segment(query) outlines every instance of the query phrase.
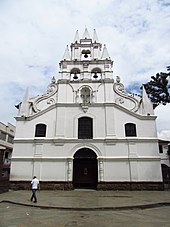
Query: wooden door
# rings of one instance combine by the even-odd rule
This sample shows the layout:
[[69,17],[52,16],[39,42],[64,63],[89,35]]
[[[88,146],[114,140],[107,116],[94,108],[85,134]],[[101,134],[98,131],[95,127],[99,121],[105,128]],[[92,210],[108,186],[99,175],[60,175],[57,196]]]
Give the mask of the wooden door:
[[73,162],[73,184],[75,188],[96,188],[97,186],[98,178],[98,174],[97,161],[96,156],[92,155],[93,156],[85,157],[83,158],[81,154],[81,157],[76,157]]

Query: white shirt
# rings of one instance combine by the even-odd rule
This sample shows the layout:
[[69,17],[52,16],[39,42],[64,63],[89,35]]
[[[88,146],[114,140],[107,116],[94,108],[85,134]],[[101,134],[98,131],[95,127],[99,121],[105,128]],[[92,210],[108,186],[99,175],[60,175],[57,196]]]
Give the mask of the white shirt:
[[35,178],[31,181],[32,189],[38,189],[39,181],[37,178]]

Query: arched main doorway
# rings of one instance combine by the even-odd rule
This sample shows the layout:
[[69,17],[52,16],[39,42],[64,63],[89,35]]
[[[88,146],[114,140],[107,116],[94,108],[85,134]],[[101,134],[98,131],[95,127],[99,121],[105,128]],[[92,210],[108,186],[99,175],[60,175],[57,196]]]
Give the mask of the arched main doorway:
[[92,188],[96,189],[97,188],[98,176],[97,156],[91,149],[86,148],[82,148],[75,153],[73,163],[73,184],[74,188]]

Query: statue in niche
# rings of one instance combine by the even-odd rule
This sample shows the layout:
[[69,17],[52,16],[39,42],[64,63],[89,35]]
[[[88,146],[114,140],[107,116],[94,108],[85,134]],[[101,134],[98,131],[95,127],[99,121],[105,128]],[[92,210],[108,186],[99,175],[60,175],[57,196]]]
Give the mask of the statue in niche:
[[91,97],[90,93],[90,89],[87,87],[85,87],[81,89],[81,97],[84,104],[86,104],[90,103],[90,95]]

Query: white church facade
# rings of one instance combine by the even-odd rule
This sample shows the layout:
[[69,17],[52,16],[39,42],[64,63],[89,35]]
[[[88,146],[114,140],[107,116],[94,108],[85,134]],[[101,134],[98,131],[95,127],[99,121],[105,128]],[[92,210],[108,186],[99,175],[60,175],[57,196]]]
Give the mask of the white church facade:
[[25,93],[22,103],[18,105],[18,114],[16,118],[16,130],[11,167],[11,174],[10,178],[11,188],[29,188],[31,178],[35,175],[40,179],[42,189],[63,189],[86,188],[94,188],[99,190],[114,189],[156,189],[161,190],[163,186],[156,125],[152,104],[148,98],[144,87],[141,96],[126,93],[119,77],[113,78],[113,62],[108,53],[106,46],[99,43],[95,29],[92,39],[86,28],[81,39],[77,30],[73,43],[66,49],[63,58],[59,63],[60,67],[59,78],[56,82],[54,77],[49,85],[46,93],[32,98],[28,97],[28,89]]

